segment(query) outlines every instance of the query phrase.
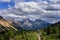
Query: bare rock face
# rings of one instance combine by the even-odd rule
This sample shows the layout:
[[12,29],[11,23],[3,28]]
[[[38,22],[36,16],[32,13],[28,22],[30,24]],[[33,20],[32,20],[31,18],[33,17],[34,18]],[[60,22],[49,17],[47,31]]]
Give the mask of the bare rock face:
[[12,24],[11,22],[10,24],[11,20],[10,22],[2,17],[1,15],[0,17],[0,26],[1,24],[0,29],[1,32],[1,29],[7,30],[12,29],[17,31],[17,30]]

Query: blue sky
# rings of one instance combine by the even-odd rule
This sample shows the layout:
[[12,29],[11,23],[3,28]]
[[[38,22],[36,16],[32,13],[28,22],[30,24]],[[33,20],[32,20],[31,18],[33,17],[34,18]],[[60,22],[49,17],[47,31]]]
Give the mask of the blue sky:
[[0,1],[0,9],[4,9],[9,8],[8,4],[9,5],[13,7],[15,5],[13,1],[9,2],[5,2],[1,1],[3,2]]
[[10,7],[8,5],[12,6],[13,8],[14,4],[13,2],[8,3],[10,2],[1,2],[0,5],[0,9],[5,9]]

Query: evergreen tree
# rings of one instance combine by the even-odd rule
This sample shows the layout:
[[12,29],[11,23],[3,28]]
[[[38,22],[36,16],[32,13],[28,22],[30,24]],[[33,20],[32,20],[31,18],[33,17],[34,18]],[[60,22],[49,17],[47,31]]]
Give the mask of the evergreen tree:
[[48,26],[47,29],[47,35],[51,34],[50,33],[50,26]]

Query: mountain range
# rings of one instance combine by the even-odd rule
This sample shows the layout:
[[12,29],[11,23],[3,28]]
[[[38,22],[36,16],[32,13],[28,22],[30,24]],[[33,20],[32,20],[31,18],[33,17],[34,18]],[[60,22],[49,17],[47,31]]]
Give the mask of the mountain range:
[[[0,17],[0,31],[4,31],[5,29],[7,30],[11,29],[18,30],[24,29],[27,30],[31,30],[43,28],[49,27],[47,26],[51,24],[49,23],[39,19],[37,19],[33,21],[29,19],[24,19],[21,21],[9,20],[4,19],[1,15]],[[54,24],[53,23],[53,25],[54,25]]]

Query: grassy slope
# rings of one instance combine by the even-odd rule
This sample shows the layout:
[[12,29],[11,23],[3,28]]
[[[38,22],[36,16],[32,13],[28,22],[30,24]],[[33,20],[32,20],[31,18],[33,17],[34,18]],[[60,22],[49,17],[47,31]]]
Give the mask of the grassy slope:
[[[58,36],[60,35],[59,31],[60,32],[59,28],[60,30],[60,23],[57,23],[53,25],[49,25],[47,28],[43,29],[40,29],[40,34],[42,39],[45,40],[60,40],[60,38]],[[22,36],[24,35],[21,34],[16,36],[11,40],[38,40],[38,38],[37,33],[38,35],[37,31],[32,31],[28,32],[25,31],[25,33],[22,33],[27,35]],[[50,32],[48,36],[47,33],[47,32],[49,26]]]
[[[21,32],[17,33],[16,31],[16,35],[12,34],[15,32],[9,31],[8,30],[7,35],[3,34],[8,37],[6,37],[6,38],[11,36],[11,40],[38,40],[38,36],[36,35],[39,34],[35,31],[28,31],[30,32],[26,31]],[[45,33],[44,29],[40,29],[40,34],[43,39],[44,40],[60,40],[60,38],[58,38],[58,32],[54,33],[50,33],[49,35],[46,35],[46,31]],[[10,32],[11,32],[11,33],[10,34]],[[13,38],[13,36],[14,36],[14,37]]]
[[[27,35],[23,37],[22,35],[18,35],[11,39],[13,40],[38,40],[37,32],[30,32],[28,33],[27,34]],[[57,37],[57,33],[46,35],[46,33],[44,33],[41,31],[40,30],[41,34],[40,32],[42,38],[44,39],[42,40],[60,40],[60,38]],[[26,39],[26,38],[27,38],[28,39]]]

